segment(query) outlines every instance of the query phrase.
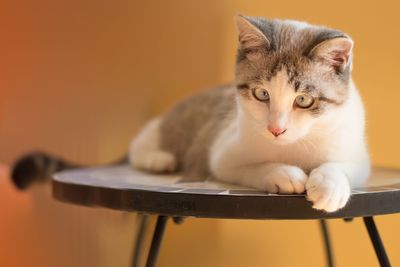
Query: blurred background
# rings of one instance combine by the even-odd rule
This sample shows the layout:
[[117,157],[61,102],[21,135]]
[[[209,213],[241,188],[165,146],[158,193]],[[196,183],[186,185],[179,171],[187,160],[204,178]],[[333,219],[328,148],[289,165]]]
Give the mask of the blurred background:
[[[341,29],[351,35],[355,41],[354,78],[366,105],[368,136],[373,163],[380,166],[400,167],[400,160],[397,156],[400,145],[400,127],[398,122],[400,90],[398,79],[400,55],[400,21],[398,1],[384,0],[378,2],[338,0],[327,2],[312,0],[297,1],[189,0],[159,1],[104,1],[44,0],[30,1],[0,1],[0,266],[129,266],[134,237],[135,215],[115,211],[74,206],[57,202],[51,198],[49,186],[35,186],[26,192],[18,192],[10,182],[8,175],[11,163],[22,154],[37,149],[44,150],[84,164],[100,164],[116,159],[126,152],[129,141],[146,120],[164,111],[181,98],[203,88],[232,80],[237,37],[233,21],[235,13],[259,16],[297,19]],[[248,221],[188,219],[182,226],[169,225],[159,260],[159,266],[323,266],[325,258],[317,221]],[[330,223],[337,266],[378,266],[377,261],[365,230],[360,220],[349,223],[333,219]],[[399,215],[377,217],[377,222],[393,266],[400,266]]]

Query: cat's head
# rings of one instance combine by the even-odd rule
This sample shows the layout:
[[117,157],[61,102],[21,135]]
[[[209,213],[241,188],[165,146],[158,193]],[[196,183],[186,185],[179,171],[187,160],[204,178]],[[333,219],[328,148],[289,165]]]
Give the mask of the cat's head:
[[237,58],[235,79],[238,92],[238,101],[242,115],[267,137],[283,144],[292,143],[307,136],[321,120],[325,120],[347,101],[349,92],[353,43],[350,37],[342,32],[301,22],[278,20],[267,20],[260,18],[246,17],[238,15],[236,19],[239,36],[239,45]]

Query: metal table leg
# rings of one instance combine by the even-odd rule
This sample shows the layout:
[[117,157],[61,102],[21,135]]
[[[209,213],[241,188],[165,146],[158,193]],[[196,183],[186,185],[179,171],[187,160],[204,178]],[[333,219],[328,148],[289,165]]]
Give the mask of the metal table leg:
[[390,267],[391,265],[390,263],[383,244],[381,239],[377,228],[374,221],[373,217],[364,217],[363,219],[369,235],[372,243],[374,247],[375,251],[376,254],[380,264],[380,266],[385,267]]
[[154,233],[151,245],[146,264],[146,267],[153,267],[157,264],[156,263],[160,248],[164,232],[165,232],[166,225],[168,218],[167,216],[158,215],[156,226]]
[[132,259],[132,267],[139,267],[140,261],[140,257],[142,253],[144,241],[145,239],[145,234],[146,234],[149,222],[149,215],[141,214],[139,214],[138,217],[139,226],[136,235],[133,258]]
[[322,219],[321,221],[320,219],[320,225],[324,242],[326,254],[327,266],[330,267],[334,267],[334,262],[332,249],[329,232],[328,226],[326,221]]

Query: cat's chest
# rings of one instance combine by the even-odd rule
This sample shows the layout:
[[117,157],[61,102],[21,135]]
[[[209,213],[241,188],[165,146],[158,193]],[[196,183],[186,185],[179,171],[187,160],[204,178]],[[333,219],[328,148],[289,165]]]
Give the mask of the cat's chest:
[[310,141],[287,145],[272,145],[266,142],[257,142],[256,139],[243,143],[241,149],[243,158],[253,162],[262,162],[281,163],[298,166],[306,170],[310,170],[320,165],[327,160],[327,154],[324,144],[316,144]]

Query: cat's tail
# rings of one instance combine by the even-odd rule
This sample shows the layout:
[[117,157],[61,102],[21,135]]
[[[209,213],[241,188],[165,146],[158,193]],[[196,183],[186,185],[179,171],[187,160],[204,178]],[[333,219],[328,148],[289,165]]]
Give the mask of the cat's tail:
[[[17,160],[12,168],[11,177],[12,181],[17,188],[21,190],[25,190],[34,183],[39,182],[44,182],[50,180],[53,174],[63,170],[75,168],[84,167],[84,166],[67,161],[57,156],[52,155],[42,152],[35,152],[23,156]],[[111,164],[120,164],[128,161],[126,156],[124,158]]]
[[35,152],[23,156],[15,162],[13,168],[12,166],[11,178],[14,184],[18,189],[22,190],[26,189],[35,182],[38,182],[48,180],[53,173],[66,169],[70,168],[79,167],[78,165],[66,161],[58,157],[54,156],[41,152]]

